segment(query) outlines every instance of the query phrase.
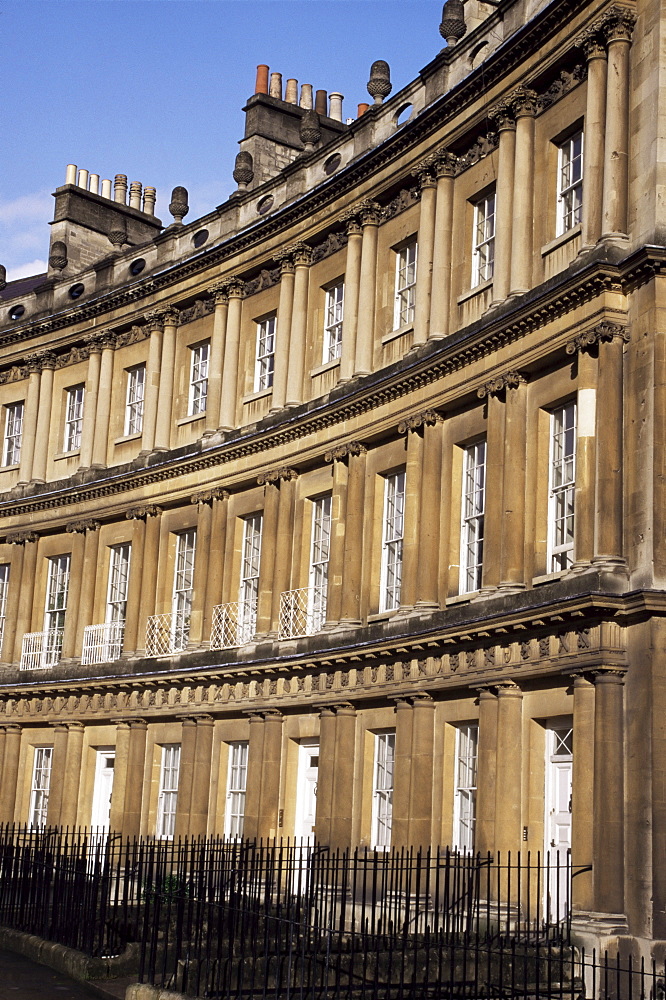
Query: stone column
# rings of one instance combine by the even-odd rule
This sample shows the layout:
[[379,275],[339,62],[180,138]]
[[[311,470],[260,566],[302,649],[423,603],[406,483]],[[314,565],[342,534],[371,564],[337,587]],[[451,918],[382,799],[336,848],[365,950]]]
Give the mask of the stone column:
[[126,513],[126,517],[134,522],[132,528],[130,570],[126,616],[123,644],[123,655],[131,655],[137,650],[140,603],[142,590],[143,563],[145,542],[145,517],[144,508],[138,507],[129,509]]
[[484,528],[484,542],[482,576],[482,590],[486,593],[493,591],[499,584],[501,576],[502,537],[503,515],[503,471],[505,451],[505,412],[504,393],[505,385],[504,376],[498,376],[479,388],[476,395],[487,400],[486,478]]
[[573,910],[586,911],[594,910],[593,872],[578,873],[578,869],[592,864],[594,853],[594,837],[595,815],[591,805],[594,800],[594,754],[589,751],[594,747],[595,691],[594,684],[583,675],[574,677],[573,745],[572,806],[572,836],[571,859],[573,871],[576,875],[572,882]]
[[67,740],[67,750],[62,792],[62,803],[60,813],[60,825],[65,828],[69,827],[73,828],[77,825],[78,803],[81,772],[84,732],[84,725],[78,722],[71,722],[66,724],[68,729]]
[[0,726],[0,780],[2,779],[4,758],[5,746],[5,728],[2,726]]
[[[145,520],[145,527],[143,533],[143,551],[140,558],[141,582],[138,621],[136,627],[136,643],[135,648],[137,655],[145,655],[145,640],[147,619],[155,613],[155,608],[158,568],[161,517],[162,509],[155,504],[137,508],[132,508],[126,512],[127,518]],[[126,625],[126,642],[129,646],[131,636],[127,634],[129,630]],[[133,622],[128,621],[128,625],[134,626]]]
[[527,422],[527,391],[525,379],[520,373],[513,372],[506,375],[504,392],[505,404],[503,478],[502,498],[503,508],[501,542],[500,589],[512,591],[525,588],[524,550],[525,546],[525,501],[526,483],[525,479]]
[[443,421],[441,416],[434,411],[426,411],[423,415],[423,454],[421,483],[420,518],[418,544],[418,565],[415,608],[419,610],[433,610],[439,608],[440,521],[442,510],[442,479]]
[[190,624],[188,642],[188,649],[196,649],[202,645],[203,637],[203,622],[205,610],[206,590],[206,581],[210,566],[210,550],[212,538],[212,506],[213,500],[212,489],[193,494],[190,499],[192,504],[197,504],[196,548],[193,581],[193,597],[190,618]]
[[242,301],[245,288],[244,283],[239,277],[233,277],[226,280],[229,299],[229,303],[223,367],[219,424],[221,429],[226,430],[233,429],[237,425],[238,381],[239,353],[242,311]]
[[[47,461],[50,444],[50,431],[53,384],[56,355],[45,351],[41,356],[41,368],[39,401],[33,462],[32,480],[36,482],[44,482],[46,478],[46,471]],[[62,448],[62,442],[58,442],[56,448]],[[25,431],[23,437],[25,440]]]
[[124,838],[137,838],[141,832],[141,822],[146,746],[147,724],[143,719],[130,719],[129,724],[129,734],[124,804],[121,833]]
[[604,404],[596,409],[596,456],[597,464],[596,487],[596,539],[593,563],[604,569],[626,571],[626,561],[623,556],[623,358],[624,344],[628,337],[627,331],[619,325],[604,322],[590,332],[598,344],[599,358],[598,394]]
[[213,298],[215,305],[212,336],[210,342],[210,351],[208,371],[208,384],[205,420],[205,433],[210,434],[216,431],[219,423],[221,396],[221,388],[229,303],[227,283],[221,282],[209,287],[209,294]]
[[88,469],[92,463],[95,422],[99,385],[101,354],[102,350],[99,335],[93,334],[85,338],[89,348],[88,369],[85,387],[85,401],[82,426],[82,438],[79,469]]
[[511,283],[513,220],[514,216],[514,192],[516,157],[516,123],[510,100],[503,100],[490,113],[499,133],[498,171],[496,190],[495,245],[492,304],[498,304],[505,300],[509,294]]
[[594,552],[595,509],[596,449],[596,421],[598,373],[598,358],[592,355],[586,334],[581,334],[566,345],[567,354],[576,354],[577,374],[576,433],[575,481],[574,558],[572,572],[584,571],[590,565]]
[[421,163],[417,168],[417,172],[421,193],[418,239],[417,264],[415,295],[414,325],[412,347],[418,347],[425,343],[429,336],[435,232],[437,191],[437,181],[434,175],[434,156]]
[[303,388],[308,310],[308,298],[310,266],[312,259],[312,249],[305,244],[299,243],[291,248],[295,267],[294,290],[286,394],[286,406],[299,405],[303,400]]
[[245,807],[244,836],[250,839],[272,838],[277,836],[280,782],[282,739],[282,714],[276,710],[268,710],[250,715],[250,737],[248,751],[247,787]]
[[21,726],[13,724],[4,726],[5,736],[5,746],[3,758],[2,780],[0,782],[0,823],[13,823],[15,819],[15,811],[18,775],[21,739]]
[[410,806],[412,767],[413,709],[408,698],[400,698],[396,700],[394,780],[393,790],[391,846],[397,848],[409,846]]
[[361,594],[363,559],[364,507],[366,463],[366,448],[358,442],[351,442],[343,446],[348,457],[348,471],[346,517],[342,582],[342,595],[340,624],[347,626],[354,626],[361,623]]
[[250,713],[249,724],[248,759],[247,765],[245,809],[243,829],[243,837],[252,840],[259,838],[259,819],[263,762],[265,729],[263,713]]
[[127,782],[130,736],[130,722],[123,720],[116,724],[114,775],[112,789],[110,809],[110,832],[120,833],[123,826],[125,798],[127,786]]
[[290,341],[294,294],[295,271],[292,248],[288,248],[274,256],[280,264],[280,293],[278,309],[275,342],[274,374],[273,381],[271,412],[275,412],[284,408],[286,402],[288,370],[290,363]]
[[0,660],[4,663],[10,663],[14,661],[16,637],[16,631],[20,600],[25,538],[23,532],[16,532],[5,536],[5,543],[13,546],[10,559],[10,570],[9,585],[2,645],[0,653]]
[[332,628],[338,625],[341,616],[345,537],[348,470],[346,459],[347,454],[345,445],[325,452],[325,461],[333,463],[333,479],[331,513],[331,533],[328,569],[328,583],[325,628]]
[[95,624],[92,619],[93,617],[96,575],[98,560],[100,522],[92,520],[82,521],[84,536],[83,560],[80,578],[81,582],[74,647],[74,655],[79,657],[82,653],[85,626]]
[[358,207],[362,225],[362,241],[356,348],[354,376],[369,374],[373,368],[373,358],[374,342],[378,229],[382,213],[380,206],[372,200],[366,200]]
[[398,424],[398,432],[402,435],[407,434],[407,455],[405,475],[405,503],[403,533],[402,572],[400,595],[400,611],[405,614],[413,610],[416,599],[416,589],[419,570],[418,561],[418,550],[422,488],[423,442],[422,430],[424,424],[420,414]]
[[430,695],[423,693],[412,696],[412,731],[409,818],[409,846],[426,850],[430,847],[432,840],[434,769],[434,744],[435,704]]
[[353,377],[355,364],[361,267],[362,239],[362,226],[357,212],[353,210],[343,217],[348,237],[344,286],[344,299],[340,372],[340,382],[347,381]]
[[59,722],[53,726],[53,746],[48,798],[46,823],[47,827],[56,827],[61,826],[61,818],[67,756],[68,732],[68,724]]
[[189,836],[194,837],[205,837],[207,832],[210,789],[211,783],[213,737],[214,733],[214,721],[212,716],[202,715],[196,718],[196,739],[190,807]]
[[[76,643],[78,618],[82,593],[80,587],[82,583],[84,554],[85,534],[88,522],[82,520],[68,523],[66,529],[71,536],[71,547],[70,576],[68,602],[69,607],[65,616],[61,654],[61,660],[67,660],[74,656]],[[75,595],[79,595],[79,605],[74,604]]]
[[24,634],[31,631],[32,617],[39,535],[34,532],[19,532],[12,536],[12,541],[16,539],[17,544],[23,544],[24,548],[15,635],[15,642],[13,660],[18,663],[21,658],[23,638]]
[[520,850],[522,829],[521,793],[522,769],[522,692],[515,683],[508,681],[497,685],[497,733],[495,811],[495,849],[506,863],[508,851],[514,856]]
[[[115,337],[108,333],[101,341],[102,350],[99,379],[99,384],[96,402],[96,412],[94,420],[94,440],[92,456],[92,466],[97,467],[103,467],[107,465],[110,413],[114,374],[113,370],[114,366]],[[84,408],[84,415],[88,400],[86,395],[86,402]],[[89,405],[94,405],[92,400]]]
[[336,724],[335,705],[327,705],[320,708],[319,713],[319,763],[317,785],[316,818],[315,831],[317,842],[327,846],[331,846],[331,824],[333,812],[333,791],[335,772]]
[[603,187],[603,236],[627,236],[629,129],[629,53],[633,28],[636,18],[635,12],[619,7],[612,7],[603,18],[603,29],[608,45],[608,59]]
[[437,180],[434,242],[433,249],[429,335],[430,339],[441,338],[448,335],[450,326],[453,211],[454,180],[457,156],[445,150],[438,152],[435,168]]
[[190,812],[194,781],[194,766],[196,750],[196,731],[197,727],[196,718],[192,717],[184,717],[182,721],[182,726],[180,748],[180,759],[174,830],[174,841],[188,835],[190,823]]
[[264,486],[264,501],[258,593],[256,629],[256,636],[266,637],[271,629],[276,550],[277,546],[278,516],[280,484],[280,470],[273,470],[260,475],[257,480],[259,484]]
[[27,358],[26,369],[29,377],[25,405],[19,472],[19,480],[20,484],[26,484],[32,480],[34,455],[39,404],[40,380],[41,361],[38,355],[32,355]]
[[170,307],[162,311],[163,327],[163,334],[155,433],[155,450],[168,450],[171,442],[171,431],[176,348],[176,335],[179,319],[179,313],[176,308]]
[[205,588],[203,626],[204,641],[209,641],[212,627],[213,609],[223,602],[225,574],[225,558],[229,495],[225,490],[214,488],[209,492],[213,495],[212,504],[212,519],[210,552],[208,561]]
[[[335,764],[333,778],[330,830],[330,845],[332,849],[346,850],[350,848],[352,843],[352,824],[354,797],[355,742],[356,734],[356,710],[351,703],[341,703],[335,706]],[[322,752],[320,747],[320,764],[322,760]]]
[[163,312],[156,310],[146,314],[146,323],[150,333],[145,378],[144,401],[144,410],[141,447],[143,452],[149,453],[154,450],[162,352],[163,324]]
[[604,174],[604,141],[606,118],[607,61],[604,40],[599,31],[589,29],[577,40],[577,44],[584,50],[588,65],[583,162],[584,193],[583,202],[582,247],[592,247],[597,243],[602,233]]
[[277,527],[272,590],[271,619],[270,634],[277,637],[279,630],[280,606],[281,595],[290,589],[294,524],[295,482],[298,477],[296,470],[286,468],[279,470],[280,481],[279,490]]
[[532,288],[533,252],[534,182],[534,124],[537,107],[536,92],[521,86],[514,93],[510,99],[516,122],[512,241],[510,294],[520,294]]
[[623,670],[609,668],[595,671],[594,764],[594,854],[593,858],[594,884],[594,911],[598,913],[624,914],[624,685]]
[[497,774],[498,704],[498,699],[492,691],[484,688],[479,691],[479,733],[477,753],[477,788],[475,851],[481,854],[494,853],[496,833],[495,818],[496,812]]

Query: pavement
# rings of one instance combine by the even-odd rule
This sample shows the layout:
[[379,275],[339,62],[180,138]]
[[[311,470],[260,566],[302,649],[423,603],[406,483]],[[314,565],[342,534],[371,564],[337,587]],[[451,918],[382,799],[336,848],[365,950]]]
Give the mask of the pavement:
[[65,975],[8,950],[0,949],[0,1000],[89,1000],[101,997],[105,1000],[123,1000],[127,986],[136,981],[135,977],[115,980],[95,981],[84,983],[71,979]]

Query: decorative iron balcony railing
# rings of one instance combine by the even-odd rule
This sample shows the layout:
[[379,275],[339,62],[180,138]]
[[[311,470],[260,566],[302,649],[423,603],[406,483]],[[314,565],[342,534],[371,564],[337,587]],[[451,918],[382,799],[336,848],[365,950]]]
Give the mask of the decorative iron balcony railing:
[[190,617],[188,613],[181,611],[156,615],[148,617],[146,631],[146,655],[151,658],[184,651],[189,640]]
[[314,634],[322,628],[326,615],[326,587],[310,587],[285,592],[280,595],[279,630],[278,634],[280,639],[292,638]]
[[81,661],[84,665],[108,662],[119,659],[121,655],[124,635],[125,621],[116,621],[86,626],[84,630],[83,645]]
[[20,669],[24,670],[31,669],[42,669],[52,667],[60,661],[64,633],[64,629],[52,629],[39,632],[27,633],[23,635]]
[[250,641],[256,632],[257,606],[257,599],[250,601],[232,602],[214,607],[210,643],[210,649],[220,649],[238,646]]

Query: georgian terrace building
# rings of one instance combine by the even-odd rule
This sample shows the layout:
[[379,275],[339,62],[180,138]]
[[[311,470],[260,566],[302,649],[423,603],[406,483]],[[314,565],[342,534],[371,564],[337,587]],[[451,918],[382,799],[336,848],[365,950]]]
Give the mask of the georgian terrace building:
[[666,384],[661,273],[665,257],[659,48],[666,24],[658,1],[503,0],[496,5],[448,0],[440,29],[449,44],[392,97],[388,65],[374,63],[368,89],[375,102],[344,122],[341,99],[259,68],[234,173],[239,188],[222,206],[189,223],[186,189],[174,189],[167,228],[155,216],[155,191],[117,176],[114,185],[72,165],[55,199],[48,274],[7,284],[0,294],[0,397],[3,443],[0,477],[0,594],[3,626],[0,683],[0,821],[107,827],[127,835],[312,836],[334,847],[444,844],[481,851],[572,850],[574,866],[593,866],[574,880],[574,903],[581,928],[665,940],[666,757],[664,463]]

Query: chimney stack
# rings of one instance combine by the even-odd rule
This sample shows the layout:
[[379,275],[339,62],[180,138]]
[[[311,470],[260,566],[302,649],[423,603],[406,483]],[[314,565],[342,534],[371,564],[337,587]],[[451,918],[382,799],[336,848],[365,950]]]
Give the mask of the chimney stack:
[[268,84],[269,66],[264,64],[257,65],[255,88],[255,94],[268,94],[269,85]]
[[282,74],[278,72],[272,72],[270,78],[270,85],[269,96],[282,101]]
[[311,110],[313,107],[313,89],[311,84],[304,84],[301,86],[300,107],[306,110]]
[[327,116],[328,112],[327,105],[327,97],[328,99],[327,91],[323,90],[317,90],[315,97],[315,110],[320,115]]

